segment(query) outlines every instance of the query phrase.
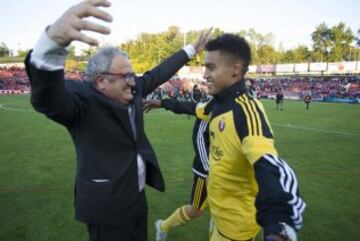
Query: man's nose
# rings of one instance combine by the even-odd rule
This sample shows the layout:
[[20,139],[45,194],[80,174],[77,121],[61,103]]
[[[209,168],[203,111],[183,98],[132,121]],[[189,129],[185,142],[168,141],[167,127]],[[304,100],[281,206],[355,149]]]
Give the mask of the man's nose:
[[209,71],[207,70],[205,70],[203,74],[203,78],[207,80],[208,80],[209,76]]
[[127,85],[133,87],[135,86],[135,78],[128,78],[126,81]]

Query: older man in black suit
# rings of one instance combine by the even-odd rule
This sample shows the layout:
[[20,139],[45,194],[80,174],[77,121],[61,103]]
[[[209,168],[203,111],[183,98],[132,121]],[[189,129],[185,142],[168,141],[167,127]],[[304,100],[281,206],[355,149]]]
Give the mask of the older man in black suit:
[[28,55],[25,62],[32,89],[31,102],[35,109],[54,121],[66,127],[74,142],[77,156],[76,189],[76,218],[87,224],[91,241],[147,241],[147,205],[144,190],[145,183],[161,191],[165,188],[164,183],[155,154],[144,132],[142,105],[142,98],[171,77],[195,54],[201,51],[209,38],[211,30],[202,33],[195,44],[187,46],[141,77],[135,76],[127,54],[114,47],[103,48],[90,58],[86,70],[87,79],[84,83],[64,80],[64,60],[67,54],[65,47],[75,40],[93,45],[97,45],[97,40],[85,35],[80,31],[85,30],[106,34],[110,33],[110,29],[84,19],[89,15],[110,23],[112,16],[97,7],[109,7],[110,3],[105,0],[89,0],[81,3],[71,8],[43,33],[36,46]]

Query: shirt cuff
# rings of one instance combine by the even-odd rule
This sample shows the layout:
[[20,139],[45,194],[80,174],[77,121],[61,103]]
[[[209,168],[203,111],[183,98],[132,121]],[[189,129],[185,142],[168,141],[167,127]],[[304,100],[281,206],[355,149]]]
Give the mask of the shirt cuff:
[[60,46],[55,42],[49,38],[45,30],[40,37],[31,55],[30,62],[32,64],[37,68],[43,70],[50,71],[54,71],[64,69],[65,61],[67,54],[68,53],[66,49]]
[[184,46],[183,50],[185,51],[188,56],[189,59],[193,59],[192,58],[196,53],[196,51],[193,45],[191,44],[187,44],[189,45]]

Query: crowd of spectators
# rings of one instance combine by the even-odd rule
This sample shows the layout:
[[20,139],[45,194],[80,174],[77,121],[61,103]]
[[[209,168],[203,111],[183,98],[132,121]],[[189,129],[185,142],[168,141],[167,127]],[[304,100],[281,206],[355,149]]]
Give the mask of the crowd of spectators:
[[0,90],[11,90],[24,91],[28,91],[29,89],[29,82],[24,68],[18,67],[0,67]]
[[[285,98],[301,99],[306,95],[311,95],[312,99],[317,100],[324,100],[327,98],[337,98],[360,99],[360,75],[352,75],[350,76],[309,76],[301,77],[297,76],[287,77],[272,77],[248,79],[256,90],[257,97],[273,98],[279,92],[283,93]],[[160,99],[166,96],[180,100],[191,101],[207,100],[207,89],[205,81],[201,79],[191,79],[175,77],[164,84],[147,97]],[[24,68],[20,67],[0,67],[0,90],[20,91],[25,92],[30,91],[29,86],[29,82]],[[85,79],[84,72],[78,70],[66,71],[66,78],[81,81]]]
[[[12,67],[0,67],[0,90],[5,91],[10,91],[6,93],[28,93],[30,90],[30,86],[29,81],[24,68],[22,67],[18,67],[14,66]],[[77,70],[73,70],[71,71],[67,71],[66,74],[66,78],[80,81],[84,80],[84,72],[82,71]]]
[[328,98],[360,98],[360,76],[312,76],[310,77],[278,77],[264,78],[250,79],[250,81],[256,88],[258,96],[275,96],[277,92],[282,92],[286,98],[297,97],[301,98],[309,93],[313,99],[322,100]]
[[203,79],[196,79],[180,78],[176,76],[165,83],[159,87],[152,93],[147,96],[147,99],[153,99],[172,98],[180,101],[191,102],[189,101],[196,102],[208,100],[207,89],[206,85]]
[[163,86],[158,87],[156,90],[147,96],[147,99],[157,99],[170,98],[175,99],[179,101],[190,102],[195,102],[204,101],[208,100],[208,96],[206,88],[200,88],[198,84],[197,86],[196,83],[191,89],[187,89],[182,87],[174,87],[170,86],[170,88]]
[[69,70],[65,72],[65,78],[73,80],[82,81],[85,79],[85,73],[83,71],[77,70]]

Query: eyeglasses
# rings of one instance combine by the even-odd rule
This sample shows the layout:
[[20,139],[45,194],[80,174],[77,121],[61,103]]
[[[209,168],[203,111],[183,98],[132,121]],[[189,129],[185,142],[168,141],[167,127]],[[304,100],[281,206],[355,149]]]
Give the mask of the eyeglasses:
[[136,76],[135,73],[131,72],[122,74],[123,73],[117,73],[119,74],[114,73],[104,72],[99,75],[107,75],[114,76],[122,80],[128,81],[129,80],[134,80],[135,76]]

